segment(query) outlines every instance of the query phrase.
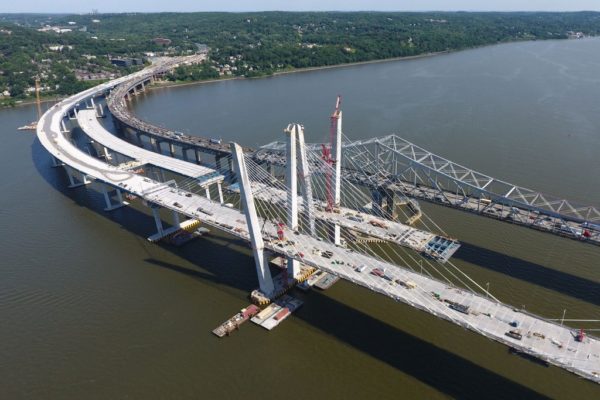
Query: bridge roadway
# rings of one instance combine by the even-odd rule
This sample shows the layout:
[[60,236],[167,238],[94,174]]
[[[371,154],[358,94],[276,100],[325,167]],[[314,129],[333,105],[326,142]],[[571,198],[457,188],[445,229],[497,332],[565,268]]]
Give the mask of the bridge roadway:
[[[325,221],[380,240],[397,244],[411,249],[436,259],[441,262],[445,262],[461,247],[458,241],[441,236],[400,223],[384,219],[352,209],[344,207],[339,207],[339,213],[325,211],[325,203],[318,202],[314,213],[317,220]],[[287,193],[259,182],[252,182],[253,193],[255,198],[285,207],[287,203]],[[433,250],[433,244],[441,240],[448,244],[437,252]],[[304,202],[303,196],[298,196],[299,209],[301,209]],[[237,192],[237,189],[232,189]]]
[[[568,217],[512,200],[505,199],[509,206],[501,203],[502,199],[488,204],[483,203],[477,195],[465,195],[447,190],[434,188],[423,184],[418,184],[383,173],[372,175],[343,166],[341,170],[343,178],[349,182],[375,190],[383,189],[421,200],[473,213],[502,221],[524,226],[544,232],[577,240],[596,245],[600,245],[600,231],[590,230],[591,236],[587,237],[583,236],[582,220],[573,220]],[[280,150],[260,149],[254,153],[255,162],[284,167],[286,163],[285,155],[282,155]],[[320,172],[321,166],[313,163],[311,166],[315,172],[325,174],[325,170]],[[598,222],[594,221],[597,227]]]
[[[204,137],[187,135],[165,128],[150,124],[141,120],[131,113],[127,104],[127,98],[134,89],[142,83],[149,80],[159,73],[162,73],[173,66],[172,64],[160,69],[149,70],[145,73],[132,77],[117,85],[107,98],[107,105],[110,112],[116,119],[120,123],[135,130],[156,138],[163,139],[171,142],[175,142],[186,148],[200,148],[203,152],[219,156],[226,156],[231,154],[229,145]],[[197,62],[201,59],[194,59],[190,62]],[[243,149],[247,152],[251,149]]]
[[98,120],[95,110],[82,110],[77,113],[77,122],[81,128],[89,138],[106,148],[124,155],[135,160],[141,164],[150,164],[179,174],[188,177],[197,177],[200,186],[204,186],[223,182],[224,176],[214,170],[198,164],[188,162],[172,157],[167,156],[144,149],[119,138],[104,128]]
[[[269,221],[264,221],[263,233],[266,248],[276,253],[288,256],[400,301],[549,362],[600,384],[600,341],[594,337],[586,337],[583,342],[576,342],[573,330],[529,314],[513,310],[511,306],[499,303],[478,294],[467,292],[401,267],[321,241],[309,235],[288,233],[288,239],[294,238],[283,243],[276,240],[278,227]],[[133,194],[147,201],[194,218],[199,218],[207,225],[220,229],[245,240],[249,240],[244,214],[238,210],[224,206],[198,195],[168,187],[161,183],[112,166],[81,151],[66,137],[61,129],[61,123],[67,112],[80,102],[109,88],[114,82],[93,88],[69,98],[54,106],[43,115],[38,124],[37,135],[41,143],[51,155],[63,162],[67,167],[77,170],[91,178]],[[522,341],[504,335],[510,328],[508,322],[517,321],[523,334]],[[470,307],[468,315],[448,308],[448,300]],[[385,277],[374,276],[368,272],[375,268],[384,271]],[[356,266],[367,265],[367,270],[360,272]],[[436,293],[443,301],[437,300],[431,293]],[[332,252],[332,258],[327,257],[326,251]]]
[[[380,219],[368,214],[363,213],[344,207],[340,207],[340,213],[328,212],[317,206],[315,213],[317,219],[337,224],[345,228],[404,246],[433,257],[437,258],[441,261],[447,261],[460,246],[458,242],[447,239],[451,244],[438,253],[434,252],[427,245],[442,238],[434,234],[399,223]],[[187,177],[195,177],[201,186],[224,182],[224,176],[207,167],[153,152],[132,144],[115,136],[110,132],[99,122],[95,110],[82,110],[77,113],[77,122],[86,135],[95,142],[112,151],[120,153],[135,160],[141,164],[149,164],[166,169]],[[275,203],[285,207],[287,192],[254,181],[255,198]],[[298,197],[299,206],[303,205],[303,197]],[[369,221],[375,221],[376,225],[369,225]],[[349,219],[349,217],[361,220]]]

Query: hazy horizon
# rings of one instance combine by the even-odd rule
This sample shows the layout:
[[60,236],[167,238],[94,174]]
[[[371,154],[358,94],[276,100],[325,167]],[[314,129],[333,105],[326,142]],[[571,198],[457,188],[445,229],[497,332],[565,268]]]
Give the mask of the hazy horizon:
[[484,2],[477,0],[424,0],[417,3],[412,1],[374,0],[370,1],[348,0],[300,0],[293,2],[277,0],[258,0],[250,2],[242,0],[232,0],[227,2],[215,1],[172,0],[168,2],[160,0],[132,0],[127,2],[120,0],[91,0],[86,2],[73,4],[72,0],[55,0],[51,3],[39,0],[26,0],[4,5],[0,13],[74,14],[89,13],[96,9],[99,13],[129,13],[133,12],[146,13],[169,12],[248,12],[275,11],[333,11],[350,12],[354,11],[409,12],[517,12],[559,12],[600,11],[600,3],[596,0],[492,0]]

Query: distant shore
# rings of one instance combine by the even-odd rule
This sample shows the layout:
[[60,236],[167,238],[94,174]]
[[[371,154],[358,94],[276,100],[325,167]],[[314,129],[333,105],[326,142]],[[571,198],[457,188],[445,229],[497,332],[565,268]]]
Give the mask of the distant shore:
[[427,53],[411,56],[398,57],[363,61],[330,65],[314,67],[296,68],[288,70],[274,72],[273,74],[254,77],[235,76],[205,80],[186,82],[188,81],[178,82],[173,82],[167,81],[161,82],[157,82],[152,86],[147,89],[156,89],[186,86],[212,83],[225,81],[247,79],[262,79],[282,75],[330,69],[334,69],[348,67],[370,64],[400,61],[405,61],[417,59],[426,58],[449,53],[461,50],[446,50],[446,51]]
[[[189,81],[173,82],[169,81],[157,82],[146,89],[152,90],[164,88],[179,87],[185,86],[206,84],[225,81],[247,79],[262,79],[282,75],[316,71],[320,70],[333,69],[380,63],[400,61],[406,61],[432,57],[440,55],[486,47],[495,46],[500,44],[515,43],[519,41],[504,42],[453,50],[448,50],[437,52],[424,53],[419,55],[379,59],[355,62],[321,66],[315,67],[295,68],[282,71],[278,71],[268,75],[254,77],[234,76],[187,82]],[[37,102],[33,99],[10,105],[0,106],[0,110],[10,108],[31,105]],[[55,102],[63,100],[71,95],[41,99],[41,103]]]

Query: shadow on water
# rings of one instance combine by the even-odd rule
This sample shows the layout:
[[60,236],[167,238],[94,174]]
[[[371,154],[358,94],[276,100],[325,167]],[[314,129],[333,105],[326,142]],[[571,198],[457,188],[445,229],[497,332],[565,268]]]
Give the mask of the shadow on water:
[[461,248],[455,253],[454,257],[478,266],[547,288],[574,298],[577,298],[595,305],[600,305],[600,297],[598,293],[600,289],[600,284],[596,282],[564,272],[555,270],[541,265],[469,243],[461,242]]
[[[485,393],[485,398],[512,398],[547,399],[543,395],[529,388],[477,365],[470,361],[436,346],[315,291],[311,295],[320,306],[310,312],[301,309],[296,316],[314,327],[446,394],[454,397],[480,399],[482,386],[491,389]],[[177,248],[161,245],[165,249],[195,265],[202,265],[202,269],[193,269],[156,259],[150,256],[144,262],[170,270],[204,282],[213,282],[249,292],[256,284],[254,268],[248,252],[240,252],[240,246],[247,248],[243,241],[233,238],[219,236],[215,242],[206,239],[198,241],[192,246]],[[51,169],[49,157],[43,155],[43,150],[36,138],[32,146],[33,161],[40,174],[51,187],[75,202],[79,206],[84,207],[120,225],[123,229],[142,237],[153,231],[153,222],[151,217],[131,207],[124,208],[107,213],[102,210],[102,201],[99,194],[91,194],[83,188],[72,190],[66,188],[67,182],[61,169]],[[233,247],[232,251],[223,251],[223,247]]]

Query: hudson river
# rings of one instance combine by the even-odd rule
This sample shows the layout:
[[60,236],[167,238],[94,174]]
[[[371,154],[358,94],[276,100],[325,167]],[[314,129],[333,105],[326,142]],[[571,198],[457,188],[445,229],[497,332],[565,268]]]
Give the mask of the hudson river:
[[[0,111],[2,177],[0,185],[0,399],[116,399],[185,398],[338,399],[539,398],[600,399],[600,387],[555,367],[546,367],[508,353],[507,347],[341,280],[328,291],[297,294],[306,304],[271,333],[249,322],[227,339],[217,339],[210,331],[250,302],[246,296],[256,285],[254,265],[247,245],[217,232],[180,248],[150,244],[145,238],[153,232],[153,220],[140,204],[105,214],[99,193],[81,188],[70,190],[63,170],[50,168],[50,159],[32,133],[15,130],[35,117],[31,106]],[[600,207],[600,39],[571,41],[529,42],[496,46],[407,61],[395,61],[283,75],[264,79],[227,81],[154,90],[135,99],[133,110],[143,119],[192,134],[237,141],[253,147],[283,138],[283,128],[290,122],[304,123],[309,141],[324,141],[336,95],[343,95],[344,133],[354,139],[396,134],[442,156],[502,180]],[[455,255],[454,263],[503,301],[549,318],[560,318],[566,308],[567,319],[600,319],[600,248],[457,211],[421,203],[430,217],[464,245]],[[583,327],[600,330],[600,323],[587,322]]]

